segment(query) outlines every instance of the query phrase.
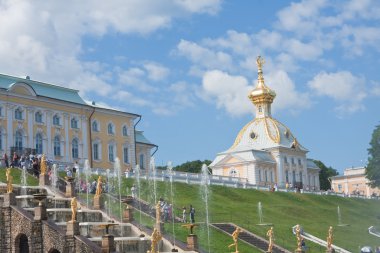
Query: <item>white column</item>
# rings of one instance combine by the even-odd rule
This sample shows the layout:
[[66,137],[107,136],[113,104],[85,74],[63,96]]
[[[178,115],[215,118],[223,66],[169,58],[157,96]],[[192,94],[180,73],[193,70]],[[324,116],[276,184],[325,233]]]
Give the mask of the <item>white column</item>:
[[9,157],[11,157],[10,151],[10,147],[15,144],[14,143],[13,138],[14,134],[13,127],[13,121],[14,113],[13,115],[14,106],[9,104],[7,104],[7,136],[8,134],[7,143],[6,152],[7,152]]
[[28,107],[27,109],[28,115],[28,119],[27,117],[28,123],[28,135],[29,139],[28,143],[29,143],[28,147],[34,149],[32,148],[36,148],[32,146],[34,142],[33,141],[34,136],[33,127],[33,122],[34,116],[33,118],[34,108],[32,107]]
[[276,156],[275,157],[277,169],[277,181],[278,187],[285,187],[284,177],[283,173],[284,175],[283,161],[282,156],[278,153],[274,155]]
[[54,155],[52,141],[51,126],[51,122],[52,112],[50,111],[45,111],[45,118],[47,133],[47,148],[45,152],[47,157],[53,160],[54,159]]
[[81,117],[82,127],[82,137],[83,149],[83,153],[82,158],[85,159],[89,159],[88,148],[88,134],[87,125],[88,123],[86,115]]
[[71,156],[69,150],[70,147],[69,142],[69,115],[66,113],[64,113],[63,116],[64,120],[64,124],[65,136],[65,157],[67,158],[63,159],[67,162],[69,162]]

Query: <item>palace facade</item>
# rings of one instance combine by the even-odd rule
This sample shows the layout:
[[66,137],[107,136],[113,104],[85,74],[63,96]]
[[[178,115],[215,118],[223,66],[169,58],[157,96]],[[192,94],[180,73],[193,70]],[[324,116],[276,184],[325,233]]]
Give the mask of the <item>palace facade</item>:
[[112,168],[117,156],[120,160],[122,168],[127,169],[133,168],[137,163],[142,168],[148,168],[152,149],[158,147],[143,136],[143,132],[136,130],[136,126],[141,119],[140,115],[98,105],[94,102],[87,102],[81,98],[77,90],[32,80],[28,77],[22,78],[0,74],[0,151],[2,156],[5,152],[10,159],[14,152],[20,154],[46,154],[48,159],[61,163],[73,163],[77,161],[82,165],[87,158],[92,168]]
[[237,136],[233,145],[227,150],[218,154],[210,166],[214,175],[237,177],[244,182],[255,185],[272,185],[277,184],[278,187],[285,187],[287,182],[290,186],[311,190],[320,190],[319,177],[319,169],[312,160],[308,159],[306,155],[309,151],[303,146],[299,142],[287,126],[272,117],[271,112],[271,106],[276,94],[276,93],[265,84],[263,75],[262,66],[264,62],[261,57],[257,57],[258,73],[258,82],[256,86],[248,96],[256,108],[256,116],[253,120],[243,127]]

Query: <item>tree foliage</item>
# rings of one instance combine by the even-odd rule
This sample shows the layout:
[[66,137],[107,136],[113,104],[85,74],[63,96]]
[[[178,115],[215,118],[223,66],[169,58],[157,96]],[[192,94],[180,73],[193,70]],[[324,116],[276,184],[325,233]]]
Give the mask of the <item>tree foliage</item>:
[[373,132],[372,137],[370,143],[370,147],[368,150],[369,155],[368,162],[366,169],[366,176],[370,183],[369,183],[371,187],[379,187],[380,185],[380,125],[376,126],[375,130]]
[[173,170],[178,171],[194,173],[199,173],[201,170],[203,164],[209,165],[213,161],[207,160],[202,161],[200,160],[196,160],[194,161],[188,161],[180,165],[174,167]]
[[339,174],[336,170],[331,167],[327,167],[324,163],[318,160],[313,160],[316,165],[321,169],[320,172],[319,176],[320,184],[320,189],[323,190],[327,190],[331,189],[331,183],[329,180],[330,177],[335,176]]

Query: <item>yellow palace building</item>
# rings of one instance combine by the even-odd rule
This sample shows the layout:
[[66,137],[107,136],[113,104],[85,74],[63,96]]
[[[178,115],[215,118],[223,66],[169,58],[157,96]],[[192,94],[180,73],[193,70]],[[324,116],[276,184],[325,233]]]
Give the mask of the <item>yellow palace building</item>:
[[77,162],[82,165],[87,158],[92,168],[112,168],[116,157],[120,158],[122,169],[131,169],[138,163],[142,169],[149,167],[151,152],[158,147],[143,136],[143,132],[135,129],[141,119],[140,115],[98,105],[94,102],[90,103],[82,99],[76,90],[32,80],[28,76],[21,78],[0,74],[0,150],[2,157],[5,152],[10,159],[15,151],[19,156],[23,154],[46,154],[48,159],[64,164]]

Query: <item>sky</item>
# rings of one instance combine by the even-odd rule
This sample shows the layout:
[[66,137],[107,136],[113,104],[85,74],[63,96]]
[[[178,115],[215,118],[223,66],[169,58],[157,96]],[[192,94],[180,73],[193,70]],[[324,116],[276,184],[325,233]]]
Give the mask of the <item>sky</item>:
[[318,159],[342,173],[344,168],[366,165],[371,135],[380,118],[380,0],[305,0],[301,1],[253,0],[98,0],[88,1],[0,0],[0,73],[16,76],[30,75],[31,79],[77,89],[84,99],[126,111],[143,115],[138,127],[149,140],[160,147],[155,155],[156,164],[164,165],[170,160],[176,165],[193,160],[214,159],[216,154],[229,148],[242,127],[254,117],[254,107],[246,97],[255,85],[257,76],[256,56],[260,55],[265,59],[264,76],[267,85],[277,93],[272,112],[273,117],[287,125],[302,145],[309,149],[308,158]]

